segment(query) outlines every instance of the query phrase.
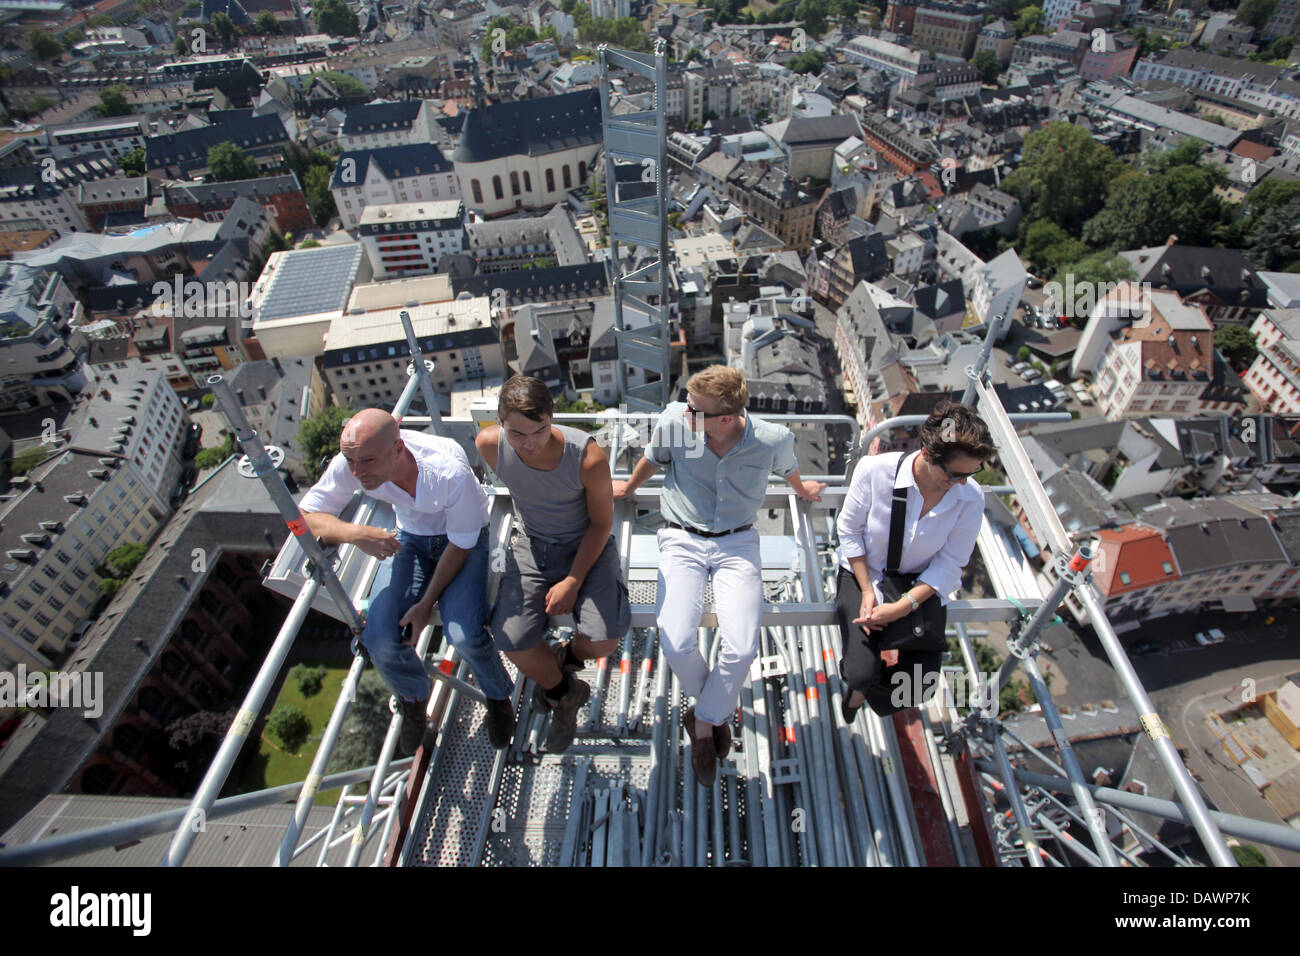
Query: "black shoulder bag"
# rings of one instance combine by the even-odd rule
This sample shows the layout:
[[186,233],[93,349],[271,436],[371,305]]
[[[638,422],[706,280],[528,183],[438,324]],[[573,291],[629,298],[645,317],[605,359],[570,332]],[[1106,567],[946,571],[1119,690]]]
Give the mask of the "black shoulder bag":
[[[945,631],[947,614],[938,594],[934,594],[903,617],[885,626],[877,635],[878,649],[942,650],[947,648]],[[902,596],[916,584],[919,573],[905,574],[898,571],[902,555],[907,504],[907,487],[898,485],[898,474],[906,455],[902,455],[895,473],[891,514],[890,534],[886,565],[880,587],[885,604],[907,599]]]

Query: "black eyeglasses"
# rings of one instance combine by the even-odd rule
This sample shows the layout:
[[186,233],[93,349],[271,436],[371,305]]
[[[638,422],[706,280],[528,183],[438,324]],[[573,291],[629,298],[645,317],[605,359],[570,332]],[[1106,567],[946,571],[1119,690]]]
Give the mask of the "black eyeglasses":
[[734,414],[730,412],[720,413],[706,413],[696,408],[688,401],[686,404],[686,412],[694,418],[701,418],[723,417]]
[[966,473],[955,473],[948,471],[948,469],[942,465],[938,466],[945,474],[949,481],[956,482],[969,478],[977,474],[983,470],[984,465],[982,464],[978,468],[973,471]]

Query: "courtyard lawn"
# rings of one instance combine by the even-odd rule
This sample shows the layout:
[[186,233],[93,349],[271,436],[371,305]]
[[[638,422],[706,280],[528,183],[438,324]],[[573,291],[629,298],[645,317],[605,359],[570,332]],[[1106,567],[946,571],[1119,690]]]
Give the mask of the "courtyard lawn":
[[[257,755],[249,761],[242,778],[242,791],[247,792],[301,781],[306,778],[347,673],[347,668],[328,667],[321,691],[306,699],[300,692],[296,682],[286,676],[282,689],[271,711],[286,705],[297,706],[307,717],[311,726],[310,734],[298,754],[287,753],[276,736],[263,728]],[[318,794],[316,805],[336,805],[340,789]],[[322,662],[304,661],[310,667]]]

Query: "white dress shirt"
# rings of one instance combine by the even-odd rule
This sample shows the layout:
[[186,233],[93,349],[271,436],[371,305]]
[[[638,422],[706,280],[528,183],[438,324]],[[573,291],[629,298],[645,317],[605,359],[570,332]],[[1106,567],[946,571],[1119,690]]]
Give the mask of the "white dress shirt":
[[[920,573],[918,580],[933,587],[944,605],[960,586],[963,567],[968,563],[980,528],[984,505],[984,488],[972,480],[952,486],[933,509],[922,517],[923,497],[911,469],[919,451],[906,456],[898,473],[898,485],[907,487],[907,507],[902,554],[898,570],[902,573]],[[851,570],[848,558],[865,556],[878,603],[882,598],[879,587],[887,560],[895,470],[903,453],[888,453],[864,458],[857,465],[837,523],[840,546],[838,555],[840,567]]]
[[[417,470],[416,494],[413,498],[391,480],[366,492],[371,498],[393,504],[398,528],[408,533],[425,536],[445,535],[450,543],[466,550],[475,547],[482,527],[488,523],[489,507],[488,496],[471,471],[465,452],[455,440],[402,429],[399,435],[415,459]],[[333,459],[321,478],[299,502],[300,511],[338,514],[356,491],[366,491],[352,473],[343,454],[339,453]]]

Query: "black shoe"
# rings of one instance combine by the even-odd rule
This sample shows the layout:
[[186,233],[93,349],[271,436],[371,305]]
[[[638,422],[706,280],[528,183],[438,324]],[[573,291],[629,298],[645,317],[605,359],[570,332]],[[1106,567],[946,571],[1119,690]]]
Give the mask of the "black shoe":
[[509,699],[486,699],[486,722],[489,739],[492,746],[498,750],[503,749],[509,745],[513,738],[516,726],[516,715]]
[[402,698],[399,707],[403,720],[399,734],[398,749],[402,757],[412,757],[423,741],[427,723],[426,706],[428,701],[409,701]]
[[563,753],[572,744],[576,731],[576,722],[578,711],[589,699],[591,694],[590,686],[584,681],[577,678],[570,678],[568,692],[557,701],[550,701],[551,717],[546,743],[546,748],[549,753]]
[[851,726],[861,706],[853,707],[848,706],[853,692],[850,688],[842,697],[840,708],[841,715],[846,726]]

